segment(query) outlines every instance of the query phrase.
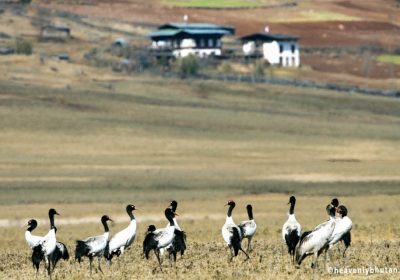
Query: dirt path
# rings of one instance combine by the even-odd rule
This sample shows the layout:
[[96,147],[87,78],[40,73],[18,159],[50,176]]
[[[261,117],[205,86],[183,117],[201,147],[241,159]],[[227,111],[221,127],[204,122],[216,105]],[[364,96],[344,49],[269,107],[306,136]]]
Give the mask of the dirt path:
[[[57,218],[57,225],[74,225],[95,223],[99,223],[99,217],[97,216],[78,217],[64,218]],[[180,220],[223,220],[226,215],[222,213],[218,214],[193,214],[185,214],[185,217],[180,217]],[[8,219],[0,219],[0,228],[24,227],[29,219],[28,217],[23,219],[14,219],[16,220]],[[152,222],[156,222],[166,220],[162,215],[151,214],[149,215],[142,215],[136,218],[138,223]],[[119,216],[112,216],[113,221],[116,223],[127,223],[127,215],[121,215]],[[38,223],[45,226],[50,224],[47,219],[37,219]]]

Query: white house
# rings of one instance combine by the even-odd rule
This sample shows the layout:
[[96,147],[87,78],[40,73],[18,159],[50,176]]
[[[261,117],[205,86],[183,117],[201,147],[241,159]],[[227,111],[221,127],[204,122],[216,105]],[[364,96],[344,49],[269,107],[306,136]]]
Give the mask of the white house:
[[280,34],[254,33],[240,38],[243,44],[243,51],[246,56],[251,57],[255,57],[262,56],[266,60],[272,65],[278,65],[284,67],[300,67],[300,54],[298,42],[298,37]]
[[169,51],[173,57],[184,57],[193,54],[200,57],[215,56],[222,56],[222,43],[221,38],[226,35],[232,35],[236,31],[231,27],[205,23],[171,23],[160,26],[156,31],[150,33],[149,36],[152,40],[151,48],[154,50],[165,51]]

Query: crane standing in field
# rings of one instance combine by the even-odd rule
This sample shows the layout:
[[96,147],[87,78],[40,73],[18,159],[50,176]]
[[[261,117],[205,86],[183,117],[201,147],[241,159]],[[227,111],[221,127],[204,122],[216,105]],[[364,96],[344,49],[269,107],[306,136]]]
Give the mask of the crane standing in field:
[[248,220],[244,221],[243,221],[238,225],[240,229],[241,233],[241,238],[244,239],[244,238],[248,239],[248,244],[246,252],[250,254],[251,246],[251,241],[256,232],[257,226],[253,216],[253,212],[252,205],[248,204],[246,208],[248,215]]
[[173,200],[170,205],[172,211],[174,215],[173,219],[175,224],[174,239],[172,243],[167,249],[171,259],[171,254],[175,262],[176,261],[176,257],[178,252],[181,254],[181,258],[183,256],[186,249],[186,234],[180,227],[177,221],[176,216],[179,216],[176,212],[178,204],[177,201]]
[[101,223],[103,224],[104,229],[104,233],[101,235],[90,237],[83,240],[77,240],[76,242],[75,259],[78,259],[78,262],[80,262],[82,257],[87,256],[89,259],[90,274],[92,274],[92,262],[94,257],[98,257],[98,270],[103,273],[100,265],[101,259],[104,255],[104,252],[108,242],[109,234],[109,228],[106,221],[112,221],[107,215],[103,215],[101,219]]
[[337,198],[333,198],[331,202],[331,206],[332,204],[337,210],[338,215],[337,220],[337,226],[338,226],[335,230],[333,234],[332,239],[330,242],[330,247],[331,247],[338,242],[341,241],[345,244],[345,248],[343,252],[343,257],[345,257],[345,255],[346,251],[351,244],[351,235],[352,223],[351,219],[347,216],[348,212],[346,206],[342,205],[339,206],[339,202]]
[[154,250],[160,267],[161,269],[160,249],[165,248],[172,244],[175,234],[174,235],[175,230],[174,215],[173,211],[168,207],[164,212],[165,216],[169,223],[166,228],[157,229],[153,226],[149,226],[147,234],[143,243],[143,251],[146,258],[148,260],[150,251]]
[[134,242],[136,234],[137,225],[136,220],[133,214],[133,211],[136,210],[135,206],[131,204],[126,206],[126,212],[130,218],[130,222],[128,226],[124,229],[114,235],[108,243],[105,252],[105,256],[111,266],[111,261],[114,255],[119,256],[123,254],[125,249],[126,249]]
[[294,211],[296,200],[295,196],[291,196],[289,200],[290,207],[289,209],[288,218],[286,222],[284,224],[282,228],[282,237],[288,248],[288,252],[291,257],[291,262],[294,263],[295,249],[300,239],[301,233],[301,226],[297,221],[295,216]]
[[242,240],[240,228],[237,226],[233,220],[232,216],[232,212],[236,204],[233,200],[229,200],[226,206],[229,206],[227,213],[226,219],[225,223],[222,228],[222,236],[228,247],[231,255],[228,261],[232,261],[233,257],[237,256],[240,249],[246,256],[246,260],[250,258],[249,257],[247,253],[242,249],[241,244],[241,238]]
[[[44,237],[42,236],[33,235],[32,232],[38,225],[37,221],[34,219],[30,219],[27,224],[28,227],[25,233],[25,238],[29,246],[32,250],[42,241]],[[54,271],[56,265],[60,259],[69,260],[69,254],[66,245],[61,242],[57,241],[55,250],[51,257],[52,271]],[[38,273],[40,262],[44,259],[44,254],[41,254],[40,251],[35,253],[35,257],[32,259],[33,265],[36,269],[36,274]]]
[[33,250],[32,255],[32,262],[38,273],[40,263],[44,258],[47,268],[47,272],[50,278],[51,278],[52,269],[51,268],[53,255],[57,247],[56,233],[56,229],[54,221],[54,216],[59,215],[55,209],[51,208],[48,213],[49,218],[50,222],[50,229],[48,233],[39,240],[39,238],[32,238],[32,242],[36,240],[40,241],[31,249]]
[[314,273],[316,272],[318,256],[325,250],[329,243],[329,240],[335,228],[336,223],[335,212],[336,211],[335,207],[330,204],[326,207],[326,210],[329,215],[329,220],[319,225],[312,231],[306,235],[302,237],[300,242],[296,249],[295,258],[296,264],[298,268],[302,262],[307,256],[312,255],[314,256],[312,266]]

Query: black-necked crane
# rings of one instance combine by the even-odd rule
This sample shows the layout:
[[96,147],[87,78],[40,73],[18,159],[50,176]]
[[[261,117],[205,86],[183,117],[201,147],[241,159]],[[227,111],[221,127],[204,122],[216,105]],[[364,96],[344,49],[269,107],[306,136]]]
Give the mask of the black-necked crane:
[[133,213],[134,210],[137,210],[134,205],[130,204],[126,206],[126,212],[130,218],[130,222],[128,226],[124,229],[114,235],[109,242],[105,254],[106,254],[106,258],[111,265],[111,261],[114,255],[119,256],[124,253],[125,248],[126,249],[134,242],[136,234],[137,227],[137,223]]
[[[345,255],[346,251],[351,244],[351,235],[352,223],[351,219],[347,216],[348,212],[346,207],[343,205],[339,206],[339,202],[337,198],[333,198],[331,203],[336,209],[338,214],[336,227],[332,237],[332,241],[330,241],[330,245],[333,245],[329,247],[331,247],[336,243],[340,241],[344,242],[345,248],[343,252],[343,258]],[[337,240],[334,239],[339,239]]]
[[100,235],[96,236],[89,237],[83,240],[77,240],[76,242],[75,259],[78,259],[78,262],[81,262],[82,257],[88,257],[89,259],[90,274],[92,274],[92,262],[94,257],[98,257],[98,267],[99,271],[103,273],[100,265],[101,259],[104,255],[105,250],[108,242],[109,234],[109,229],[107,221],[113,221],[106,215],[101,216],[101,222],[104,228],[104,233]]
[[247,253],[242,249],[241,244],[241,239],[242,241],[240,229],[235,223],[233,220],[232,216],[232,212],[236,204],[233,200],[229,200],[227,204],[224,206],[229,206],[227,213],[225,224],[223,225],[221,230],[222,234],[222,236],[229,249],[231,255],[229,261],[232,261],[233,257],[237,256],[240,249],[246,256],[246,260],[250,258],[249,257]]
[[151,250],[152,249],[148,250],[149,247],[153,247],[157,244],[153,245],[150,243],[156,243],[154,239],[154,232],[156,229],[157,228],[153,225],[149,225],[145,234],[145,238],[143,242],[143,254],[146,258],[147,259],[149,258],[149,254]]
[[294,196],[291,196],[289,200],[290,207],[289,209],[288,218],[286,222],[284,224],[282,228],[282,237],[288,248],[288,252],[291,257],[292,264],[294,261],[295,249],[300,239],[301,233],[301,226],[296,219],[294,211],[295,207],[296,199]]
[[[25,233],[25,238],[28,244],[32,250],[36,246],[43,240],[43,236],[32,235],[32,231],[37,227],[38,223],[35,219],[32,219],[28,221],[28,227]],[[63,259],[64,260],[68,260],[69,258],[69,253],[67,248],[66,245],[59,241],[57,241],[55,250],[52,255],[51,260],[52,267],[52,271],[54,271],[54,269],[59,260]],[[38,273],[39,265],[42,258],[44,258],[44,253],[39,259],[35,259],[35,261],[33,264],[36,269],[36,273]],[[57,231],[57,229],[55,226],[55,230]],[[34,259],[31,260],[34,261]],[[37,257],[36,255],[35,258]]]
[[[150,231],[147,234],[143,243],[143,251],[147,260],[149,257],[149,251],[154,250],[156,256],[161,269],[160,249],[165,248],[172,244],[175,234],[174,214],[170,208],[166,208],[164,212],[165,216],[169,223],[168,223],[167,227]],[[150,230],[154,229],[149,227],[149,231]]]
[[170,205],[172,211],[174,215],[173,221],[174,219],[175,228],[174,235],[175,233],[174,239],[172,243],[167,249],[169,253],[169,254],[173,256],[174,261],[176,261],[177,252],[181,254],[181,258],[183,256],[186,249],[186,233],[182,230],[177,221],[176,216],[179,216],[176,212],[178,204],[177,201],[173,200]]
[[54,215],[59,215],[55,209],[51,208],[48,213],[49,218],[50,222],[50,229],[46,235],[39,241],[39,243],[32,248],[33,252],[32,253],[32,262],[34,266],[38,271],[40,263],[43,259],[45,260],[47,272],[51,279],[51,274],[52,270],[51,269],[53,254],[55,251],[57,246],[56,233],[56,229],[54,219]]
[[303,261],[308,255],[313,255],[312,267],[315,273],[317,266],[317,261],[318,257],[327,247],[329,243],[329,240],[335,228],[336,223],[335,212],[335,207],[330,204],[326,207],[326,210],[329,215],[329,220],[324,222],[318,226],[301,240],[299,244],[296,249],[295,258],[296,264],[298,268]]
[[248,239],[247,253],[249,253],[251,249],[251,241],[256,232],[257,226],[253,216],[253,212],[252,205],[248,204],[246,207],[247,212],[248,216],[248,220],[244,221],[243,221],[238,225],[240,229],[241,233],[242,241],[244,238]]
[[[343,241],[345,245],[345,249],[343,253],[343,258],[347,249],[351,242],[351,237],[350,232],[352,228],[352,223],[351,219],[347,217],[347,208],[343,205],[341,205],[336,208],[337,217],[336,218],[336,223],[335,228],[329,240],[328,246],[325,250],[326,257],[324,257],[330,261],[330,252],[334,246],[336,244],[340,241]],[[336,205],[336,201],[332,201],[332,205]],[[337,203],[338,205],[338,200]]]

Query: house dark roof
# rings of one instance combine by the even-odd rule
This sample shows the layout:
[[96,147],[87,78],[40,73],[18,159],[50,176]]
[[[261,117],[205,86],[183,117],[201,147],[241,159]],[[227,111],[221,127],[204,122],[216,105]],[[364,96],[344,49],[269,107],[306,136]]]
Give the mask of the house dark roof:
[[155,31],[150,33],[149,36],[153,39],[175,38],[198,37],[206,36],[215,37],[219,38],[225,35],[229,35],[234,34],[235,30],[234,28],[226,26],[222,26],[214,24],[206,23],[169,23],[161,26]]
[[190,37],[204,35],[219,37],[229,34],[229,32],[225,30],[221,29],[204,30],[202,29],[186,29],[182,30],[178,29],[161,29],[163,30],[158,30],[150,33],[149,35],[151,38],[170,37],[183,37],[187,36]]
[[159,30],[168,29],[190,30],[210,30],[208,31],[215,30],[224,30],[227,32],[226,34],[234,35],[236,29],[230,26],[225,26],[208,23],[169,23],[163,25],[158,28]]
[[258,33],[255,33],[245,36],[241,37],[240,40],[244,42],[253,41],[271,42],[274,41],[295,41],[299,40],[299,37],[289,35],[281,34]]

